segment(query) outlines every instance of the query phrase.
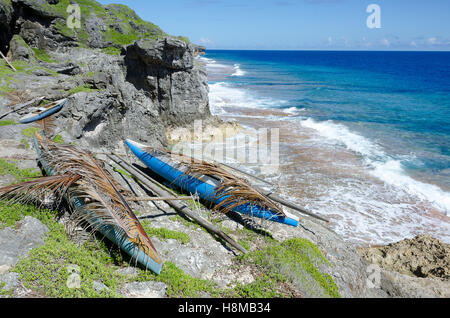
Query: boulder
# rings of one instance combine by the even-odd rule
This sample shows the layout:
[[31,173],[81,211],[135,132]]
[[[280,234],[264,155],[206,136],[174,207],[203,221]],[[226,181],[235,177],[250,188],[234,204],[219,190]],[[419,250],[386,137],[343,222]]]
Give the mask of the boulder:
[[19,258],[25,256],[32,249],[44,244],[45,234],[49,231],[47,227],[38,220],[27,215],[22,221],[18,222],[17,229],[7,228],[0,230],[0,265],[12,266],[19,262]]
[[162,118],[168,126],[185,126],[197,119],[206,119],[212,117],[209,108],[207,74],[204,67],[194,64],[194,46],[183,41],[171,38],[166,38],[160,41],[140,40],[125,48],[126,79],[138,89],[144,91],[157,102],[160,114]]
[[450,244],[446,244],[439,240],[434,238],[429,235],[420,235],[412,239],[406,239],[399,242],[387,245],[360,250],[361,255],[368,261],[388,270],[395,271],[406,275],[424,278],[440,278],[446,280],[450,280]]
[[8,57],[12,60],[37,61],[36,60],[35,54],[33,51],[24,40],[21,36],[16,34],[17,35],[14,35],[10,42],[10,50],[8,54]]
[[146,282],[134,282],[125,284],[122,288],[121,293],[124,297],[131,298],[163,298],[166,293],[167,285],[161,282],[148,281]]

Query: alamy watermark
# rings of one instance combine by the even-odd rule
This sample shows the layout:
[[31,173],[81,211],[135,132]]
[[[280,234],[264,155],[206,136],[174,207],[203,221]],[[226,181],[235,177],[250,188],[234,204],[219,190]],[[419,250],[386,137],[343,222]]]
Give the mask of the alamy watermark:
[[205,141],[203,137],[208,135],[207,126],[204,126],[202,120],[196,120],[193,125],[193,129],[185,129],[182,141],[175,144],[172,148],[173,154],[180,154],[200,160],[213,161],[221,163],[231,164],[236,163],[246,165],[256,165],[260,167],[262,173],[266,174],[277,173],[279,169],[280,163],[279,147],[280,141],[280,133],[279,128],[261,128],[257,130],[248,130],[243,134],[230,127],[214,130],[214,139]]
[[377,288],[375,289],[379,289],[381,286],[381,273],[380,269],[377,265],[373,264],[371,264],[366,268],[366,272],[368,275],[366,281],[367,288],[372,289]]
[[77,289],[81,287],[81,277],[80,272],[81,274],[80,267],[77,265],[69,265],[67,268],[67,272],[69,275],[69,276],[66,282],[67,287],[71,289]]
[[367,6],[366,12],[371,14],[367,17],[366,24],[369,29],[373,29],[377,28],[377,29],[381,28],[381,9],[379,5],[375,4],[371,4]]
[[67,27],[71,29],[77,29],[81,28],[81,10],[79,5],[77,4],[71,4],[67,6],[66,12],[68,13],[68,17],[66,21]]

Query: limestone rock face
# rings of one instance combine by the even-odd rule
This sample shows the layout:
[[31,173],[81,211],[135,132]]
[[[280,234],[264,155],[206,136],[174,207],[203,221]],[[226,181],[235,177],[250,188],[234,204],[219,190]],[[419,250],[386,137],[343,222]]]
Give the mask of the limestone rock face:
[[[29,64],[30,72],[18,72],[10,86],[11,91],[29,89],[35,96],[46,96],[47,101],[69,97],[64,110],[55,116],[56,134],[61,134],[64,140],[90,149],[124,151],[123,140],[127,138],[158,147],[167,145],[166,128],[190,125],[195,119],[210,119],[207,76],[204,66],[194,60],[199,48],[184,41],[168,36],[156,40],[157,36],[165,35],[158,27],[142,20],[132,10],[122,6],[102,6],[94,1],[85,6],[100,6],[83,19],[83,28],[77,31],[63,29],[66,23],[63,10],[58,5],[58,1],[0,0],[0,23],[8,27],[4,39],[8,43],[0,42],[0,49],[8,48],[11,61],[21,60]],[[132,41],[122,47],[122,54],[107,54],[101,49],[106,48],[120,51],[120,41]],[[51,56],[42,61],[42,52]]]
[[45,235],[48,231],[48,228],[38,220],[27,215],[22,221],[18,223],[18,229],[6,228],[0,230],[0,266],[5,266],[12,267],[18,262],[19,258],[27,254],[31,249],[44,244],[44,239]]
[[359,252],[365,260],[371,263],[375,272],[380,274],[379,286],[381,290],[385,292],[388,297],[411,297],[418,298],[441,297],[450,298],[450,245],[443,242],[428,235],[420,235],[412,239],[407,239],[384,246],[360,249]]
[[438,278],[450,280],[450,245],[442,242],[428,235],[421,235],[411,239],[406,239],[399,242],[390,244],[386,246],[376,247],[362,250],[361,253],[365,259],[386,269],[396,271],[403,274],[424,278]]
[[166,38],[158,41],[140,40],[126,48],[125,63],[127,70],[127,80],[132,83],[138,89],[144,90],[157,104],[163,120],[170,126],[185,125],[196,119],[204,119],[211,116],[209,109],[208,94],[207,73],[203,67],[194,63],[195,47],[180,40]]

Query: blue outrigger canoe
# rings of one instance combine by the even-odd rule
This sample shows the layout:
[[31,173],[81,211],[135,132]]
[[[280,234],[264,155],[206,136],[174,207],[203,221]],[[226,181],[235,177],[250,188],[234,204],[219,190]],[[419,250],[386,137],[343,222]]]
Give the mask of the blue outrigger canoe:
[[64,99],[57,101],[45,106],[32,109],[32,112],[26,115],[19,120],[19,123],[24,124],[26,124],[41,120],[54,114],[58,112],[63,108],[67,101],[67,99]]
[[[102,220],[98,218],[97,224],[94,225],[100,229],[97,231],[106,237],[113,243],[119,246],[121,250],[128,254],[133,259],[148,269],[159,275],[162,269],[163,262],[160,263],[154,260],[134,243],[130,241],[127,237],[118,231],[112,226],[106,224],[102,225]],[[39,143],[34,135],[34,146],[36,150],[43,168],[48,175],[53,175],[53,169],[43,158]],[[78,198],[72,198],[70,203],[74,209],[85,205],[84,201]]]
[[[170,183],[175,185],[184,190],[193,194],[197,193],[200,198],[216,205],[227,199],[230,196],[224,196],[219,198],[215,198],[215,188],[219,185],[219,181],[205,176],[204,180],[200,180],[192,176],[187,175],[175,165],[167,162],[156,154],[151,154],[145,150],[147,146],[138,143],[131,140],[126,140],[125,143],[130,149],[147,167]],[[232,210],[239,213],[296,227],[299,225],[299,220],[296,216],[285,213],[285,216],[279,214],[270,210],[257,205],[251,205],[247,203],[233,208]]]

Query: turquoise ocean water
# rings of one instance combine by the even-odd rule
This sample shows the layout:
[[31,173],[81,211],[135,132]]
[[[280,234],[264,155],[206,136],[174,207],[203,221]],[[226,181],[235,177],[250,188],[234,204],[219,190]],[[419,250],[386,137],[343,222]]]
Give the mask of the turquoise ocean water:
[[[295,194],[292,190],[301,185],[305,190],[298,194],[298,202],[333,218],[335,229],[349,239],[374,243],[392,241],[427,231],[450,243],[450,101],[450,52],[362,52],[292,51],[222,51],[208,50],[200,60],[206,63],[209,76],[211,108],[216,115],[237,119],[248,116],[238,109],[252,109],[255,118],[265,116],[263,110],[281,111],[288,116],[278,123],[299,136],[298,142],[290,140],[281,147],[285,168],[286,193]],[[319,157],[325,154],[336,157],[332,164],[337,172],[330,174],[329,163]],[[309,159],[302,157],[297,153],[308,153]],[[272,119],[270,125],[277,126]]]

